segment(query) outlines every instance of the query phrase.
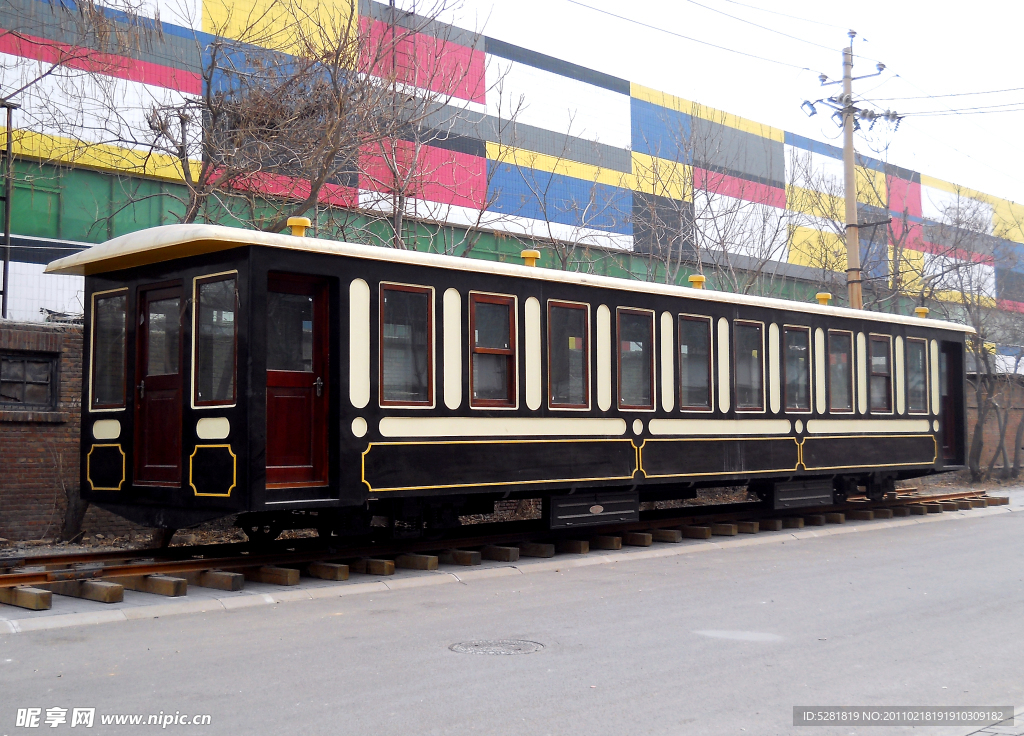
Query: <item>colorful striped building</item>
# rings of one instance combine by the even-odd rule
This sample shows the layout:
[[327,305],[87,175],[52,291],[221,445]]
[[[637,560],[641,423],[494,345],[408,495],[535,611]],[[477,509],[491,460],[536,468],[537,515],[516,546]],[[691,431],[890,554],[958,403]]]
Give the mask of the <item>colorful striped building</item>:
[[[458,252],[466,231],[474,232],[474,258],[512,258],[528,243],[543,247],[542,265],[581,268],[632,278],[678,281],[700,268],[721,288],[742,288],[806,299],[824,284],[840,293],[844,279],[842,157],[839,149],[623,79],[448,25],[393,12],[372,0],[358,0],[358,26],[369,38],[386,39],[396,24],[416,30],[402,36],[400,83],[443,92],[426,139],[392,142],[420,173],[404,190],[411,247]],[[118,54],[75,53],[89,42],[62,20],[56,0],[6,0],[0,12],[0,52],[4,95],[60,58],[74,59],[17,95],[14,234],[10,316],[25,320],[41,319],[40,309],[79,313],[81,284],[74,277],[42,276],[44,262],[128,231],[178,221],[183,173],[171,157],[150,152],[147,143],[150,107],[199,97],[227,79],[222,60],[211,70],[211,48],[249,22],[228,0],[161,0],[150,3],[149,38]],[[1024,312],[1024,206],[864,156],[858,158],[858,207],[863,224],[861,248],[866,273],[880,289],[902,294],[885,308],[908,312],[925,288],[932,299],[969,289],[988,305]],[[374,218],[394,203],[389,167],[370,146],[353,167],[325,184],[320,205],[362,212],[359,240],[389,244]],[[268,193],[287,197],[296,191],[284,172],[258,179]],[[279,64],[289,64],[289,36],[285,29],[277,39]],[[318,5],[341,17],[353,9],[343,0]],[[107,8],[108,19],[127,28],[141,22]],[[55,105],[68,115],[64,126],[49,125]],[[271,9],[273,0],[263,0],[245,13]]]

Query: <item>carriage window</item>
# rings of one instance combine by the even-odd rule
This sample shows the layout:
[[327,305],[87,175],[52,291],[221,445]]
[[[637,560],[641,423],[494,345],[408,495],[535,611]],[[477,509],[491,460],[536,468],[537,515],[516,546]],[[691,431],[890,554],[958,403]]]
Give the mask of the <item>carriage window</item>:
[[736,322],[734,327],[735,333],[735,366],[736,410],[763,410],[763,328],[761,324]]
[[267,370],[293,372],[312,372],[313,328],[313,297],[306,294],[298,294],[269,291],[267,295],[267,324],[268,328],[267,351]]
[[926,345],[926,341],[921,339],[908,338],[907,343],[906,365],[907,385],[907,395],[908,409],[910,413],[927,413]]
[[125,369],[126,355],[125,348],[127,295],[123,292],[115,295],[96,297],[94,301],[93,326],[92,382],[91,403],[92,408],[120,408],[125,406]]
[[619,408],[642,409],[654,409],[652,386],[653,382],[652,367],[653,341],[653,313],[620,309],[618,313],[619,365]]
[[472,334],[471,377],[472,384],[471,388],[472,404],[476,406],[512,406],[515,402],[515,349],[514,298],[500,296],[471,294],[471,330]]
[[785,410],[790,411],[810,411],[810,328],[792,327],[784,327]]
[[381,285],[381,402],[388,405],[401,404],[428,405],[432,403],[432,290],[427,288],[391,285]]
[[587,306],[552,302],[549,306],[548,330],[550,406],[555,407],[567,407],[586,408],[589,404],[589,351],[588,346],[589,326]]
[[891,340],[887,337],[872,336],[870,340],[870,407],[872,411],[885,412],[892,412],[891,351]]
[[852,333],[829,331],[829,406],[831,412],[852,412]]
[[710,352],[711,336],[711,319],[679,316],[679,327],[680,405],[682,409],[711,409],[711,356]]
[[230,277],[197,281],[195,313],[196,317],[195,338],[196,342],[195,377],[195,405],[233,404],[235,400],[236,348],[236,309],[237,301],[236,278]]

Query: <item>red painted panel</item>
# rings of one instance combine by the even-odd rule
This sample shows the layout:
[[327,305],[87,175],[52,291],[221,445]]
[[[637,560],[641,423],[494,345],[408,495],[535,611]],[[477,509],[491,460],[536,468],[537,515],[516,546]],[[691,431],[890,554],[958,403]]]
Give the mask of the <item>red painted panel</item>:
[[997,300],[997,308],[1002,310],[1024,313],[1024,302],[1021,302],[1009,300],[1001,300]]
[[886,183],[889,196],[889,207],[892,212],[900,214],[906,209],[910,217],[922,217],[921,192],[921,185],[895,176],[886,176]]
[[202,93],[202,79],[199,73],[156,64],[123,56],[96,52],[94,50],[22,34],[4,33],[0,29],[0,52],[10,54],[51,64],[61,63],[66,67],[198,95]]
[[380,77],[390,79],[393,71],[397,81],[462,99],[483,104],[486,100],[485,57],[484,52],[421,33],[417,33],[379,21],[362,18],[361,23],[363,33],[369,37],[362,64],[363,70]]
[[[235,178],[231,183],[231,187],[245,191],[251,191],[299,200],[308,199],[311,187],[308,181],[292,177],[265,172],[255,172]],[[358,193],[354,188],[332,183],[325,183],[320,190],[318,199],[322,203],[345,207],[358,207]]]
[[[487,190],[486,159],[480,157],[430,146],[420,146],[418,151],[413,143],[406,141],[389,141],[365,150],[361,164],[360,189],[387,193],[395,188],[396,179],[406,196],[441,203],[482,209],[486,202]],[[399,172],[396,178],[393,169]]]
[[765,204],[782,209],[786,204],[785,189],[747,180],[737,177],[710,171],[695,167],[693,173],[694,187],[700,189],[735,198],[760,204]]

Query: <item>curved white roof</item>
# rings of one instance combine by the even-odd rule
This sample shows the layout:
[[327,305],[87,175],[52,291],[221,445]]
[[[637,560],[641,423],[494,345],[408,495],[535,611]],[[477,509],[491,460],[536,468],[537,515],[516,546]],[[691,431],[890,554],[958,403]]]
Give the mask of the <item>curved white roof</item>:
[[[91,275],[251,245],[314,253],[341,255],[369,260],[395,262],[446,269],[592,286],[623,291],[657,294],[850,318],[856,318],[895,324],[921,326],[921,318],[725,292],[699,289],[513,264],[363,245],[205,224],[183,224],[162,226],[124,235],[70,256],[51,262],[45,273]],[[970,326],[930,319],[927,326],[968,333],[975,332]]]

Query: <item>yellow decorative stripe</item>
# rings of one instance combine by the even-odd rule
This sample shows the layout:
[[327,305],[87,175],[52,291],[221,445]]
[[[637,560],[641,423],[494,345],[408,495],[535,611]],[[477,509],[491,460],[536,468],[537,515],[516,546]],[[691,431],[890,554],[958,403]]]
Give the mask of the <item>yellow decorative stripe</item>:
[[820,192],[806,188],[789,185],[786,188],[786,201],[787,209],[793,212],[805,214],[820,218],[835,220],[841,222],[845,219],[845,197]]
[[633,175],[630,184],[633,190],[645,193],[690,202],[693,198],[693,166],[636,152],[632,152]]
[[[129,173],[178,182],[184,181],[177,159],[163,154],[153,153],[106,144],[88,143],[69,138],[19,130],[14,134],[13,151],[16,156],[122,173]],[[200,162],[190,161],[193,177],[198,178],[201,166]]]
[[783,130],[750,120],[703,105],[660,91],[631,82],[631,97],[679,112],[720,124],[781,143],[785,141],[785,134]]
[[1005,199],[993,199],[993,231],[994,235],[1019,243],[1024,243],[1024,206]]
[[[86,458],[87,469],[86,478],[92,491],[120,491],[126,479],[126,456],[120,444],[96,444],[91,447]],[[112,447],[117,449],[121,455],[121,459],[122,469],[121,478],[116,487],[105,487],[97,486],[91,477],[91,457],[94,450],[103,447]]]
[[577,162],[565,158],[536,153],[525,149],[489,142],[486,145],[486,154],[488,159],[502,163],[515,165],[527,169],[542,171],[621,188],[632,188],[632,175],[611,169]]
[[[189,459],[189,483],[194,492],[194,495],[198,497],[220,497],[225,498],[230,497],[232,490],[236,487],[237,481],[237,456],[232,452],[230,444],[218,444],[216,445],[197,445],[194,450]],[[193,461],[200,449],[216,449],[218,448],[227,449],[232,459],[232,483],[225,493],[200,493],[194,484]]]

